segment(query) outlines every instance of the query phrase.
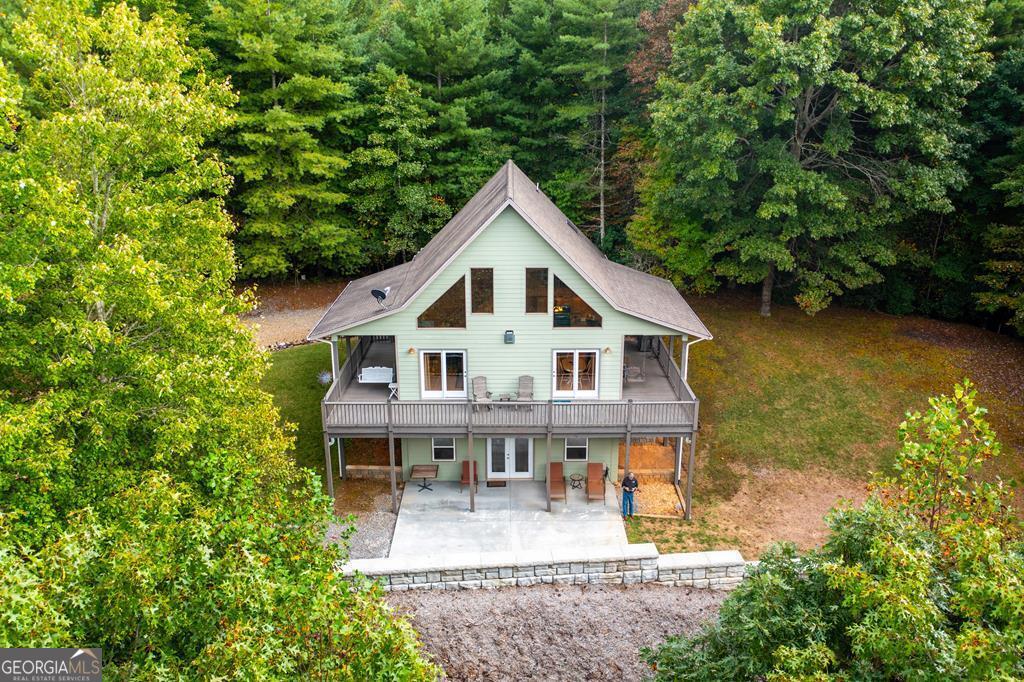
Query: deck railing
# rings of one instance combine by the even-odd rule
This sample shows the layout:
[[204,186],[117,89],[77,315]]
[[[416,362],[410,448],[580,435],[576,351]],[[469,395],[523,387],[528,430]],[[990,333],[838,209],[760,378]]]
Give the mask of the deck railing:
[[324,400],[324,412],[328,429],[362,432],[391,429],[401,432],[450,430],[465,431],[471,428],[478,431],[497,432],[501,431],[572,432],[584,430],[656,432],[691,427],[694,421],[695,401],[525,401],[476,403],[465,401],[373,401],[336,401],[329,398]]

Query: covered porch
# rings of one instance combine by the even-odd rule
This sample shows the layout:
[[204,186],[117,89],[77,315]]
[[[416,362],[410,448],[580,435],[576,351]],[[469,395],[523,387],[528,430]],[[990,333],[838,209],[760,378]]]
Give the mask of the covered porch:
[[470,494],[468,488],[453,482],[434,482],[431,490],[421,490],[414,484],[407,485],[403,494],[389,556],[417,556],[456,553],[485,552],[515,552],[576,546],[584,543],[590,546],[621,545],[627,542],[614,487],[610,482],[606,483],[605,500],[588,503],[583,490],[567,490],[567,500],[554,502],[548,513],[545,483],[537,481],[512,481],[501,487],[487,487],[482,481],[475,495],[475,513],[470,513]]

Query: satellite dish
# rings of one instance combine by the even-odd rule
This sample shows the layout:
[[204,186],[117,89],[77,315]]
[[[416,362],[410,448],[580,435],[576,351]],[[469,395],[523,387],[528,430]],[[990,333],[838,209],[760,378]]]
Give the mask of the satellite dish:
[[382,289],[384,290],[373,288],[371,291],[372,296],[376,299],[381,308],[386,308],[385,301],[390,291],[391,287],[389,286]]

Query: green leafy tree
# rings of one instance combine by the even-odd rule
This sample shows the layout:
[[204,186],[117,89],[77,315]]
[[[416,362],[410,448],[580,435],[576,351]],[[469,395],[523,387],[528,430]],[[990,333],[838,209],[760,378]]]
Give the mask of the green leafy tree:
[[205,24],[205,43],[212,53],[217,74],[229,78],[239,94],[236,120],[222,145],[238,183],[232,203],[237,209],[239,227],[236,239],[243,277],[281,276],[294,271],[314,270],[345,274],[356,272],[365,262],[364,235],[353,223],[342,180],[348,162],[343,142],[354,107],[350,77],[356,66],[351,50],[354,37],[346,29],[346,4],[340,0],[299,0],[292,2],[256,0],[213,0]]
[[1000,482],[986,482],[978,476],[979,467],[1001,452],[969,382],[956,386],[953,395],[931,398],[929,412],[911,414],[900,427],[902,443],[893,475],[879,480],[872,495],[861,509],[838,508],[827,518],[831,534],[822,549],[800,556],[787,544],[773,548],[723,604],[718,621],[693,637],[674,638],[645,654],[661,680],[765,679],[774,681],[871,679],[902,680],[1011,680],[1024,676],[1024,544],[1020,522],[1009,506],[1013,490]]
[[0,78],[0,100],[6,125],[0,135],[0,396],[0,642],[0,646],[101,646],[111,679],[270,679],[313,677],[356,680],[433,678],[439,672],[422,660],[409,625],[393,618],[376,588],[347,584],[332,569],[345,556],[338,546],[322,547],[330,510],[316,477],[294,465],[271,398],[257,388],[267,362],[237,318],[250,304],[232,293],[231,225],[222,203],[231,181],[221,163],[204,151],[211,137],[231,123],[232,94],[226,83],[208,77],[176,27],[155,16],[146,21],[124,4],[96,7],[82,0],[39,0],[15,26],[13,36],[24,93],[8,70]]
[[353,207],[365,232],[376,236],[383,243],[378,257],[404,260],[422,247],[451,214],[450,209],[428,179],[433,154],[438,144],[426,134],[432,123],[418,88],[407,76],[397,74],[380,64],[367,79],[365,117],[356,124],[365,137],[363,144],[351,152],[352,172],[349,188]]
[[949,212],[949,189],[962,186],[965,127],[959,116],[967,96],[988,72],[981,1],[923,0],[907,3],[750,0],[708,0],[690,9],[674,38],[672,64],[658,86],[659,98],[652,106],[652,125],[657,144],[655,162],[642,186],[643,208],[630,230],[634,243],[665,261],[665,271],[676,280],[709,289],[720,279],[762,284],[762,314],[769,314],[775,284],[795,286],[797,303],[810,313],[826,307],[834,296],[879,280],[879,267],[893,263],[896,257],[889,227],[923,211]]

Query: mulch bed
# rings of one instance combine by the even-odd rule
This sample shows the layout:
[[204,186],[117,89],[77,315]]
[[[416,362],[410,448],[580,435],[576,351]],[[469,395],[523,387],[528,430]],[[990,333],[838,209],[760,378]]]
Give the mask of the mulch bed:
[[725,593],[705,590],[647,584],[628,586],[563,586],[547,585],[489,590],[391,592],[386,598],[396,610],[409,615],[427,650],[451,680],[641,680],[651,673],[638,654],[640,647],[656,645],[672,634],[695,632],[701,624],[715,617]]

